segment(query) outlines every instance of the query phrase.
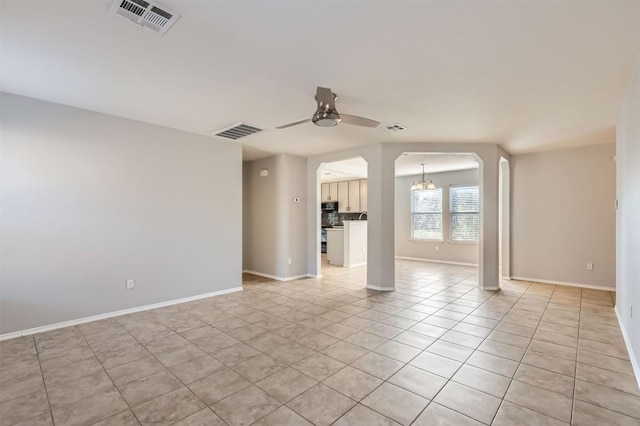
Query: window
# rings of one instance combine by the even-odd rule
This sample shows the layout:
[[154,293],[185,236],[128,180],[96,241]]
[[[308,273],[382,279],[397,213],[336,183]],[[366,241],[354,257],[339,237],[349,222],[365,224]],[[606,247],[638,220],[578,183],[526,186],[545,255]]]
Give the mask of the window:
[[479,186],[468,186],[464,187],[450,187],[450,236],[452,241],[462,241],[475,242],[479,241]]
[[443,240],[442,227],[442,189],[438,188],[433,190],[415,190],[411,191],[411,208],[412,216],[411,237],[414,239],[439,240]]

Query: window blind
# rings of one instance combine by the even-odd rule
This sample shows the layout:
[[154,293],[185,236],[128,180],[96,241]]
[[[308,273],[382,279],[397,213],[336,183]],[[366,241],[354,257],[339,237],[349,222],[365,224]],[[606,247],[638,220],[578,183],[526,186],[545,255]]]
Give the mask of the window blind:
[[452,241],[479,241],[479,211],[480,207],[479,186],[469,186],[467,187],[454,187],[450,188],[450,235]]
[[442,188],[438,188],[433,190],[417,190],[411,191],[412,223],[411,229],[412,233],[411,237],[415,239],[438,240],[442,240]]

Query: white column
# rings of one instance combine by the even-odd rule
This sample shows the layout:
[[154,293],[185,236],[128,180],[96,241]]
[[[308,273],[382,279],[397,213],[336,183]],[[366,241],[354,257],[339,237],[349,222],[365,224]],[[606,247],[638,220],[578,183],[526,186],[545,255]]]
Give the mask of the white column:
[[376,147],[366,159],[368,163],[368,179],[367,183],[368,197],[368,227],[367,288],[375,290],[395,291],[395,163],[395,157],[391,155],[385,155],[385,150],[381,147]]
[[482,163],[480,167],[480,248],[479,271],[479,288],[486,290],[499,290],[499,209],[498,205],[499,197],[499,158],[497,154],[486,155],[481,157]]

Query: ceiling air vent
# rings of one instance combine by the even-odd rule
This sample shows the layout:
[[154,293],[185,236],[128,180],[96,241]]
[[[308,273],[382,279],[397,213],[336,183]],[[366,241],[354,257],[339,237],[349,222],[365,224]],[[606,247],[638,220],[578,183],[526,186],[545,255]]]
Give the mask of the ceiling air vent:
[[179,19],[180,15],[152,1],[138,0],[116,0],[111,7],[111,11],[135,23],[163,34]]
[[397,132],[406,130],[406,127],[403,126],[399,124],[395,124],[385,127],[385,131],[393,132]]
[[262,129],[239,122],[231,126],[218,131],[213,132],[212,135],[228,139],[235,140],[245,137],[258,132],[262,131]]

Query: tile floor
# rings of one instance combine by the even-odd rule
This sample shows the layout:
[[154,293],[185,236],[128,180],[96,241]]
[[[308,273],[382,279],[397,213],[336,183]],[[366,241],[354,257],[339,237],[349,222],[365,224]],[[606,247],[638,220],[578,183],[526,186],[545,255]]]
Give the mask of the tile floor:
[[247,275],[241,292],[0,342],[0,425],[136,425],[140,424],[213,425],[484,425],[640,425],[640,394],[613,310],[613,295],[608,292],[523,282],[504,283],[501,292],[486,292],[476,289],[476,269],[421,262],[397,261],[397,292],[381,293],[364,289],[365,268],[344,269],[325,265],[322,280],[310,279],[282,283]]

